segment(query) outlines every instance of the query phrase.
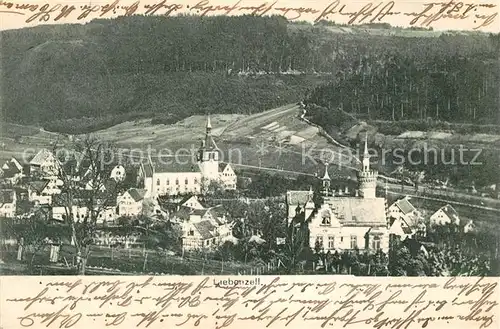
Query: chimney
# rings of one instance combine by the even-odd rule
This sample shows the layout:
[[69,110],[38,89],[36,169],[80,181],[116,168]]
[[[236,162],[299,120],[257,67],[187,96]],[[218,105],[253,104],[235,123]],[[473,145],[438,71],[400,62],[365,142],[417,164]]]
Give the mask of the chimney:
[[359,197],[359,191],[357,188],[355,191],[355,197]]
[[344,193],[347,194],[349,193],[348,186],[345,186],[345,190]]

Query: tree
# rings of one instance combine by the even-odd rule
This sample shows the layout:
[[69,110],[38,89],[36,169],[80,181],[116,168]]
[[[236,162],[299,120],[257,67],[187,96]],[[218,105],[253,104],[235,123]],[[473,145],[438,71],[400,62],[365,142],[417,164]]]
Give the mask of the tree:
[[150,232],[158,237],[160,242],[158,245],[166,250],[177,252],[181,252],[181,244],[182,230],[180,225],[169,222],[159,222],[152,227],[155,229]]
[[16,215],[20,215],[29,214],[32,210],[34,206],[34,202],[30,201],[27,199],[21,199],[16,202]]
[[280,251],[279,256],[282,260],[285,266],[287,274],[291,274],[295,273],[297,265],[300,260],[301,255],[303,255],[306,248],[308,248],[308,231],[307,222],[298,220],[296,221],[291,221],[287,226],[287,231],[286,242],[283,249]]
[[17,240],[18,246],[18,252],[22,261],[26,246],[31,246],[32,252],[32,256],[29,262],[29,270],[33,268],[35,257],[40,250],[50,242],[61,242],[61,236],[67,233],[64,226],[59,224],[54,224],[52,225],[38,215],[34,215],[20,221],[13,219],[7,219],[3,220],[3,226],[2,235],[13,237]]
[[222,182],[215,180],[210,180],[206,178],[203,178],[201,184],[201,192],[202,194],[210,197],[215,199],[219,198],[223,198],[225,193],[225,190],[222,184]]
[[128,248],[129,246],[129,241],[130,237],[134,232],[132,220],[132,218],[128,216],[122,216],[117,219],[118,228],[118,232],[124,236],[125,240],[125,247]]
[[71,240],[76,250],[78,261],[78,274],[84,275],[91,246],[94,242],[98,228],[97,223],[104,211],[114,203],[120,190],[120,183],[110,179],[111,170],[118,162],[117,152],[111,145],[104,143],[89,135],[74,142],[72,153],[60,152],[56,149],[52,151],[59,161],[57,167],[57,178],[62,181],[61,193],[58,197],[58,202],[65,210],[65,220],[71,229]]

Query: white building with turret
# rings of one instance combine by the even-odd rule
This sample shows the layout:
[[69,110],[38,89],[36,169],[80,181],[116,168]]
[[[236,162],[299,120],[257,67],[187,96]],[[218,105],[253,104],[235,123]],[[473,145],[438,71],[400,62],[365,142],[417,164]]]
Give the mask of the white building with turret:
[[[155,197],[166,195],[202,194],[202,185],[215,180],[228,189],[236,189],[236,174],[229,163],[222,164],[220,160],[221,151],[215,143],[212,134],[212,126],[210,118],[208,116],[205,135],[196,154],[178,155],[168,158],[149,158],[145,163],[141,164],[139,171],[139,178],[143,183],[146,193],[146,197]],[[232,173],[231,180],[228,184],[228,172]]]
[[312,249],[319,249],[330,252],[355,249],[375,251],[380,250],[387,252],[389,248],[389,232],[386,208],[386,198],[376,197],[375,191],[378,172],[370,168],[370,164],[367,143],[365,139],[365,149],[362,160],[362,167],[358,174],[358,186],[356,190],[350,192],[347,187],[334,190],[333,191],[327,163],[325,167],[325,172],[321,180],[322,184],[321,191],[322,200],[321,204],[316,205],[313,201],[314,194],[312,190],[306,191],[287,191],[286,199],[289,222],[296,221],[306,221],[308,229],[309,244]]

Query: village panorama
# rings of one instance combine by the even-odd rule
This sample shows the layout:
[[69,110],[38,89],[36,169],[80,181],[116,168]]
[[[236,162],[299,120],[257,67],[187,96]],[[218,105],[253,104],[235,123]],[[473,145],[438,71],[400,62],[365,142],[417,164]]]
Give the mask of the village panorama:
[[427,29],[405,29],[374,25],[347,28],[330,22],[292,23],[280,17],[134,17],[96,21],[80,26],[57,25],[50,31],[37,27],[2,32],[6,93],[2,98],[0,190],[0,273],[10,275],[300,275],[327,274],[365,276],[500,276],[499,231],[500,208],[497,154],[500,138],[498,107],[500,77],[496,63],[500,41],[497,35],[438,32]]

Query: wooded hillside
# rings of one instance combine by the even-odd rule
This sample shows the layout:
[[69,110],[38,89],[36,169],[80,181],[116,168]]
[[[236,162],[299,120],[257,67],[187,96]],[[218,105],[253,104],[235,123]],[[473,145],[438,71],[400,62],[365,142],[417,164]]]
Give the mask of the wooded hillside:
[[[304,99],[307,94],[310,102],[332,106],[342,105],[344,109],[367,113],[374,117],[392,117],[392,103],[396,106],[394,117],[398,117],[402,102],[404,116],[416,115],[415,104],[421,102],[419,113],[423,112],[425,89],[428,94],[426,116],[435,113],[436,102],[440,102],[440,118],[450,118],[447,108],[463,107],[459,118],[469,118],[474,108],[476,119],[491,120],[494,111],[491,106],[498,95],[498,71],[492,70],[492,54],[498,54],[498,38],[479,33],[438,35],[420,31],[410,31],[404,36],[391,36],[396,29],[375,33],[364,27],[350,28],[287,22],[283,17],[198,17],[194,16],[166,17],[134,16],[109,20],[96,20],[84,25],[50,25],[2,32],[2,120],[27,124],[40,124],[49,130],[74,133],[94,130],[139,117],[153,118],[155,122],[172,122],[190,115],[210,112],[225,113],[252,113]],[[436,85],[446,82],[446,90],[436,90]],[[481,101],[471,103],[476,97]],[[312,92],[315,87],[326,85]]]

